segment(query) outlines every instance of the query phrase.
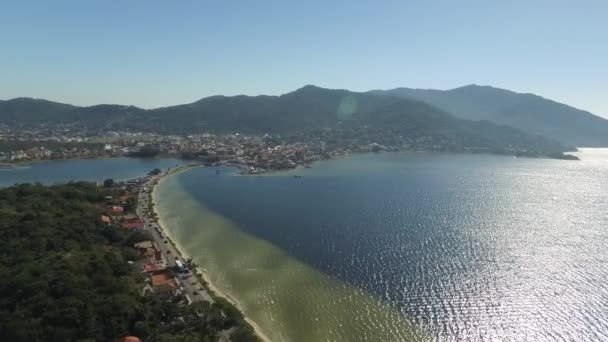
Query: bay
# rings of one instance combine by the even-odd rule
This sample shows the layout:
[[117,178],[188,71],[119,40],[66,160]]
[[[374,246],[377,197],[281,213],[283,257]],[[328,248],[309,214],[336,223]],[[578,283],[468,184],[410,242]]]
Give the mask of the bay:
[[608,243],[608,154],[606,150],[582,150],[580,162],[476,155],[408,154],[355,155],[317,164],[313,167],[263,176],[238,176],[229,169],[199,168],[173,176],[159,185],[157,206],[174,240],[207,271],[213,282],[237,301],[245,312],[275,341],[399,341],[403,340],[470,341],[508,340],[513,341],[608,341],[608,253],[605,248]]

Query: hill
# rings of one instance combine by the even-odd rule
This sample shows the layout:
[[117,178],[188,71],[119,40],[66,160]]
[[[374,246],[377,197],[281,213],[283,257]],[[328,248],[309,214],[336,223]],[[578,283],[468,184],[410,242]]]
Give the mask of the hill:
[[[422,101],[407,98],[316,87],[310,85],[280,96],[212,96],[189,104],[146,110],[134,107],[111,105],[102,105],[90,107],[76,107],[48,102],[49,111],[45,111],[37,100],[30,100],[32,109],[26,115],[27,120],[21,120],[5,107],[6,101],[0,104],[0,119],[10,117],[15,125],[44,125],[69,124],[91,131],[124,130],[173,134],[189,134],[207,132],[217,133],[276,134],[287,136],[302,135],[302,133],[329,129],[338,136],[358,135],[357,143],[377,142],[395,146],[425,146],[430,149],[457,151],[467,150],[506,153],[514,149],[524,154],[543,155],[559,152],[567,149],[558,143],[534,134],[527,134],[519,130],[486,122],[478,122],[456,118],[437,108]],[[25,104],[21,104],[21,114],[27,111]]]
[[38,99],[28,98],[16,98],[10,100],[0,101],[0,118],[1,122],[10,125],[32,125],[41,123],[54,121],[58,118],[67,118],[66,113],[78,108],[70,105]]
[[231,329],[237,332],[242,339],[236,339],[233,331],[231,338],[241,341],[258,341],[243,321],[241,313],[219,301],[214,303],[200,302],[188,305],[147,293],[142,296],[142,289],[148,284],[141,273],[145,259],[132,245],[150,239],[147,233],[135,230],[124,230],[100,221],[100,215],[109,215],[107,198],[122,196],[124,183],[113,188],[101,187],[85,182],[71,182],[63,185],[45,186],[38,184],[21,184],[0,190],[0,211],[2,219],[0,233],[4,237],[0,242],[0,338],[5,341],[116,341],[123,335],[137,335],[145,341],[216,341],[219,331]]
[[80,107],[41,99],[25,98],[16,98],[10,100],[0,101],[0,123],[4,124],[10,127],[32,127],[62,125],[80,125],[93,128],[100,129],[108,125],[118,124],[120,122],[126,122],[134,117],[135,114],[145,112],[145,110],[132,106],[112,105],[105,104],[87,107]]
[[399,88],[383,91],[372,91],[373,94],[381,94],[419,100],[426,102],[460,118],[472,120],[485,120],[514,127],[532,134],[539,134],[559,141],[564,144],[583,147],[608,147],[608,120],[602,118],[591,113],[581,110],[532,94],[523,94],[487,86],[470,85],[446,91],[427,89],[419,89]]

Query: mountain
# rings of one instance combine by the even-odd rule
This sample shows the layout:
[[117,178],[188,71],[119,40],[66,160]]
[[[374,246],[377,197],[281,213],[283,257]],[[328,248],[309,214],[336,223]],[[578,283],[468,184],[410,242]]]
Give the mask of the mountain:
[[58,103],[45,100],[28,98],[16,98],[10,100],[0,101],[0,122],[10,125],[15,124],[38,124],[42,122],[51,122],[60,117],[64,117],[65,113],[71,111],[77,107],[66,104]]
[[111,105],[99,105],[87,107],[81,107],[39,99],[27,98],[17,98],[0,102],[0,123],[10,126],[27,126],[34,127],[42,125],[73,124],[79,124],[99,128],[109,124],[113,124],[115,121],[122,122],[136,114],[145,112],[145,110],[133,106]]
[[189,104],[151,110],[147,115],[147,122],[155,131],[176,132],[194,132],[205,131],[227,133],[237,132],[246,133],[271,133],[292,134],[300,131],[334,126],[340,122],[360,119],[383,105],[399,102],[403,103],[403,108],[406,112],[409,106],[417,101],[405,100],[397,98],[384,98],[369,94],[355,93],[345,90],[324,89],[310,85],[280,96],[214,96]]
[[378,90],[369,93],[387,95],[420,100],[426,102],[460,118],[472,120],[487,120],[495,123],[507,125],[520,129],[532,134],[539,134],[556,140],[568,145],[584,147],[608,147],[608,120],[602,118],[586,111],[581,110],[532,94],[524,94],[486,86],[471,85],[445,91],[437,90],[399,88],[384,91]]
[[536,155],[546,155],[567,150],[563,146],[554,141],[516,129],[491,123],[460,119],[422,101],[402,97],[353,92],[346,90],[321,88],[310,85],[280,96],[211,96],[189,104],[146,110],[135,107],[112,105],[103,105],[88,107],[77,107],[45,101],[29,99],[20,101],[19,111],[14,110],[13,100],[0,102],[0,121],[15,126],[68,124],[89,131],[127,130],[171,134],[188,134],[206,132],[260,134],[269,133],[295,137],[304,133],[329,129],[335,137],[360,144],[374,142],[396,146],[425,146],[432,149],[456,151],[466,150],[505,153],[515,150]]

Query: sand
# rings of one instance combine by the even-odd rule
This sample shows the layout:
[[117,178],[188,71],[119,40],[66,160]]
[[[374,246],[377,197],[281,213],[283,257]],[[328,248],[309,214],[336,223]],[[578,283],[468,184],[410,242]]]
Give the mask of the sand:
[[[203,268],[197,267],[197,272],[202,275],[204,281],[208,284],[208,288],[218,296],[225,299],[244,313],[242,309],[242,305],[234,298],[221,289],[212,282],[207,271]],[[159,215],[158,224],[164,235],[171,237],[171,240],[182,259],[189,259],[192,257],[185,253],[183,247],[179,245],[171,234],[162,218]],[[256,335],[264,342],[271,342],[270,338],[265,334],[256,322],[244,315],[246,321],[253,329]],[[202,167],[200,166],[192,166],[188,167],[182,167],[177,171],[164,174],[159,178],[157,185],[164,181],[167,177],[175,175],[195,167]],[[155,205],[157,205],[157,197],[156,186],[153,187],[152,194],[152,200]]]

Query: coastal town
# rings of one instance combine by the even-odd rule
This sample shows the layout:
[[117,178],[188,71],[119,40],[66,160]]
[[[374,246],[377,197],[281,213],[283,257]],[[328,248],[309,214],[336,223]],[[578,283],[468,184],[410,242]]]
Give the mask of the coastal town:
[[289,169],[308,165],[317,160],[327,159],[353,152],[375,152],[386,151],[492,153],[519,156],[539,156],[531,149],[512,146],[496,149],[481,147],[471,142],[461,142],[439,136],[421,135],[403,136],[389,129],[374,130],[346,127],[320,130],[287,137],[276,134],[250,135],[237,133],[227,134],[216,134],[206,133],[186,135],[164,135],[153,133],[105,131],[94,133],[87,133],[66,127],[44,129],[40,128],[22,129],[17,130],[0,126],[0,164],[6,166],[15,164],[46,160],[127,157],[168,157],[195,160],[207,165],[225,164],[238,166],[243,173],[260,173],[271,170]]
[[227,164],[239,166],[243,172],[256,173],[277,169],[286,169],[309,164],[317,160],[328,158],[346,152],[342,150],[327,151],[322,144],[315,144],[283,141],[278,137],[269,135],[257,136],[249,136],[237,134],[218,135],[208,134],[181,136],[168,136],[155,134],[110,132],[101,136],[83,136],[75,134],[46,132],[34,139],[35,131],[14,132],[0,131],[0,163],[7,165],[18,163],[60,159],[75,159],[121,157],[172,157],[198,161],[207,164]]

